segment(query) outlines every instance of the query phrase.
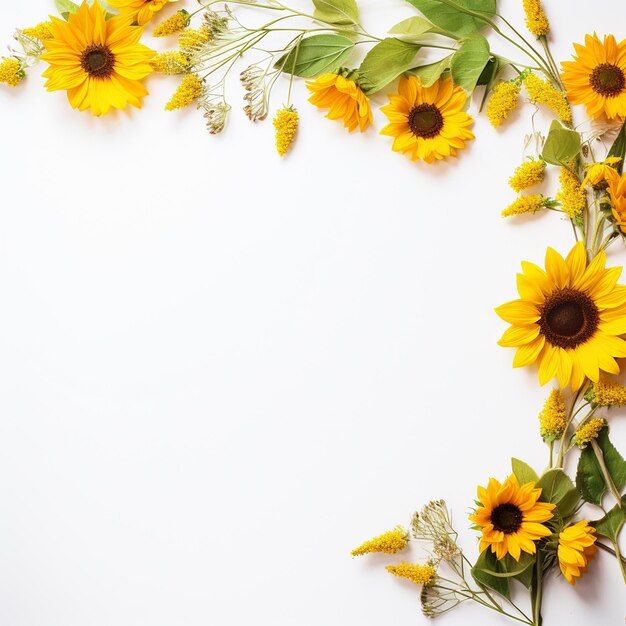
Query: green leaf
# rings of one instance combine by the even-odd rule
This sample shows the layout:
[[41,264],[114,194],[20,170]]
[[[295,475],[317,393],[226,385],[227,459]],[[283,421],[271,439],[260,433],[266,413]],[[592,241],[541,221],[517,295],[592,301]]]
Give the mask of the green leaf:
[[463,10],[468,10],[487,19],[493,18],[496,11],[496,0],[449,0],[445,2],[441,0],[407,0],[414,6],[427,18],[434,24],[440,28],[460,36],[472,34],[482,29],[487,25],[485,21],[476,15],[470,15]]
[[557,120],[553,120],[551,127],[542,152],[542,158],[547,162],[553,165],[561,166],[571,160],[579,153],[581,145],[581,138],[578,132],[566,128]]
[[398,23],[391,28],[389,32],[397,37],[405,39],[414,40],[419,39],[420,36],[429,33],[443,35],[452,38],[459,38],[453,34],[439,28],[425,18],[418,16],[413,16]]
[[497,56],[491,56],[489,59],[477,81],[477,85],[488,85],[493,82],[496,76],[500,69],[500,65],[499,60]]
[[540,479],[538,475],[527,463],[515,458],[511,458],[512,470],[520,485],[523,485],[529,482],[536,482]]
[[626,522],[626,496],[622,500],[621,507],[617,504],[601,519],[590,524],[595,527],[598,533],[610,538],[615,543],[616,543],[621,529]]
[[470,92],[474,90],[491,56],[488,42],[481,34],[476,34],[462,42],[460,47],[453,55],[450,67],[453,80],[455,84],[462,87]]
[[[582,452],[579,459],[576,478],[576,484],[584,500],[593,504],[600,505],[607,486],[599,464],[592,446],[588,445]],[[610,441],[607,426],[600,431],[596,441],[603,454],[605,464],[615,486],[620,492],[626,484],[626,462]]]
[[569,517],[573,512],[580,498],[577,490],[570,478],[561,469],[550,469],[544,473],[535,485],[543,490],[538,501],[553,503],[557,505],[558,512],[562,518]]
[[352,50],[354,46],[353,40],[343,36],[334,34],[319,34],[304,39],[295,47],[276,62],[275,67],[287,73],[306,78],[311,78],[324,73],[336,71]]
[[78,11],[79,6],[70,0],[55,0],[55,5],[57,9],[63,18],[67,20],[70,14]]
[[618,157],[622,159],[614,168],[621,174],[623,170],[624,163],[624,159],[626,156],[626,121],[622,126],[619,133],[613,143],[607,157]]
[[449,69],[452,56],[452,54],[434,63],[414,68],[410,71],[420,78],[423,86],[428,87],[435,83],[440,78],[443,73]]
[[359,69],[359,84],[365,93],[369,94],[374,93],[383,88],[404,72],[412,68],[416,54],[420,48],[419,45],[392,38],[386,38],[371,49],[364,59]]
[[485,549],[479,556],[471,572],[474,579],[479,585],[486,587],[495,591],[504,597],[510,600],[509,581],[506,577],[495,576],[489,572],[496,570],[498,561],[490,549]]
[[313,14],[314,18],[323,22],[339,25],[351,25],[359,23],[359,14],[358,7],[355,0],[312,0],[315,6],[315,10]]
[[[535,563],[535,556],[525,552],[521,552],[518,562],[509,553],[502,560],[497,560],[492,552],[493,559],[480,568],[491,576],[502,578],[512,578],[521,576],[525,571]],[[489,548],[482,553],[490,552]]]

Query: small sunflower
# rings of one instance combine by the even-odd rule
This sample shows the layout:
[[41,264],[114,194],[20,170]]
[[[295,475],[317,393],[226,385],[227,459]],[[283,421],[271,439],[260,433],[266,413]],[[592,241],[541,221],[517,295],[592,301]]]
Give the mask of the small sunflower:
[[520,486],[516,477],[512,475],[502,483],[491,477],[486,488],[478,486],[478,499],[481,505],[469,519],[483,530],[479,548],[481,552],[490,547],[499,561],[509,554],[518,562],[522,551],[532,554],[536,552],[535,542],[552,533],[543,523],[553,518],[552,511],[556,505],[549,503],[538,502],[542,490],[536,487],[533,481]]
[[147,23],[170,2],[175,2],[179,0],[108,0],[108,5],[113,8],[118,9],[122,18],[128,23],[136,23],[141,26]]
[[423,87],[420,80],[414,76],[400,79],[398,94],[389,95],[390,103],[381,109],[391,122],[381,130],[381,134],[394,137],[393,150],[407,154],[412,160],[423,159],[428,163],[451,156],[456,156],[457,150],[465,147],[465,140],[473,139],[474,135],[468,129],[473,120],[463,109],[467,96],[461,88],[455,86],[450,78],[440,80],[429,87]]
[[307,82],[307,87],[313,94],[308,101],[320,108],[328,108],[330,112],[325,116],[329,119],[342,119],[346,128],[351,132],[358,128],[362,133],[368,125],[374,123],[368,97],[364,93],[355,81],[341,75],[329,73],[319,76],[313,81]]
[[574,61],[562,63],[562,79],[569,98],[573,104],[584,104],[590,117],[597,119],[604,113],[608,119],[612,119],[626,116],[626,40],[617,43],[613,35],[606,35],[602,42],[595,33],[585,36],[585,45],[573,44],[578,56],[574,56]]
[[577,578],[579,578],[586,572],[588,563],[597,551],[596,543],[595,529],[589,525],[588,521],[583,520],[564,529],[559,535],[559,542],[557,551],[560,569],[563,575],[571,585],[575,584]]
[[498,342],[501,346],[518,348],[512,366],[523,367],[538,361],[540,384],[544,384],[556,376],[562,389],[569,384],[575,392],[581,387],[586,377],[594,382],[598,382],[600,370],[611,373],[620,373],[615,357],[626,357],[626,342],[619,336],[626,333],[626,286],[616,284],[623,268],[605,268],[606,255],[602,250],[588,265],[584,245],[579,241],[564,260],[552,247],[547,250],[544,270],[529,262],[522,262],[523,273],[516,276],[520,299],[504,304],[496,309],[497,314],[512,325]]
[[608,194],[611,201],[613,217],[617,226],[622,233],[626,235],[626,174],[620,175],[616,172],[614,176],[606,179],[608,183]]
[[52,16],[51,30],[54,37],[46,41],[47,52],[40,57],[50,65],[42,75],[48,79],[45,85],[49,91],[65,89],[71,106],[80,110],[90,109],[94,115],[104,115],[112,108],[124,109],[129,104],[140,108],[142,98],[148,93],[141,81],[153,71],[150,61],[154,56],[154,52],[138,42],[144,29],[128,25],[122,17],[116,17],[106,20],[106,10],[96,1],[91,7],[84,1],[76,13],[70,14],[67,22]]

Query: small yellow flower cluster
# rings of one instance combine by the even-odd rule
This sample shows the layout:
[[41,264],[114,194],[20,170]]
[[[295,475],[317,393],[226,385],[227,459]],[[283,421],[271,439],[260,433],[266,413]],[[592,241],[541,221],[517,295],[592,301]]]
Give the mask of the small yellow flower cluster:
[[597,438],[601,430],[605,427],[607,422],[604,418],[592,418],[578,427],[575,433],[575,442],[579,447],[583,447],[590,442]]
[[419,585],[426,586],[432,585],[436,576],[436,570],[430,562],[425,565],[413,564],[406,564],[404,562],[396,566],[391,565],[386,567],[387,571],[396,576],[406,578]]
[[45,42],[46,40],[54,38],[51,28],[52,24],[51,22],[42,22],[33,27],[26,28],[22,31],[26,36],[40,40],[41,42]]
[[280,156],[284,156],[288,151],[294,139],[298,127],[299,117],[297,111],[291,107],[285,108],[278,111],[273,121],[276,132],[275,140],[277,152]]
[[195,74],[187,74],[182,80],[180,85],[172,97],[165,106],[165,111],[170,111],[188,106],[194,102],[202,93],[203,85],[199,77]]
[[543,104],[553,110],[564,123],[571,124],[572,120],[572,114],[571,109],[565,94],[554,87],[549,81],[542,79],[530,72],[524,79],[524,85],[531,102]]
[[564,400],[561,391],[556,388],[551,391],[549,396],[546,400],[543,408],[539,415],[540,429],[540,434],[544,441],[549,442],[554,441],[562,436],[567,424],[566,419],[566,409]]
[[574,220],[580,218],[587,205],[585,190],[580,181],[577,175],[573,170],[573,164],[568,164],[568,166],[560,168],[559,181],[561,186],[557,194],[556,198],[561,204],[562,210],[567,214],[569,218]]
[[407,547],[408,540],[408,536],[406,531],[400,527],[397,528],[365,542],[350,553],[354,556],[358,556],[370,553],[378,553],[393,554]]
[[529,31],[538,37],[547,35],[550,30],[550,25],[541,5],[540,0],[523,0],[523,6],[526,17],[526,25]]
[[525,162],[516,168],[514,174],[509,180],[509,184],[514,191],[520,192],[533,186],[543,181],[545,172],[546,164],[542,159],[536,160],[532,159]]
[[488,102],[486,110],[486,114],[492,126],[496,128],[500,126],[517,106],[520,90],[520,86],[514,82],[501,82],[496,85]]
[[182,52],[189,53],[193,52],[197,47],[205,43],[208,43],[213,38],[213,34],[210,28],[204,23],[200,28],[196,29],[188,28],[182,31],[179,36],[178,39],[179,46]]
[[518,198],[505,209],[501,213],[502,217],[508,217],[530,213],[534,213],[546,207],[547,198],[538,194],[532,194],[530,195],[522,196]]
[[25,73],[19,60],[15,58],[4,58],[0,64],[0,83],[5,83],[11,86],[17,86],[25,77]]
[[171,35],[184,29],[189,25],[190,15],[186,10],[181,9],[158,25],[153,32],[153,37],[162,37]]
[[151,64],[155,71],[170,75],[174,75],[187,73],[190,68],[190,63],[188,57],[182,53],[177,51],[169,51],[163,53],[157,54],[151,62]]
[[616,382],[609,381],[605,379],[600,378],[600,380],[593,384],[591,399],[595,404],[602,406],[622,406],[626,405],[626,387]]

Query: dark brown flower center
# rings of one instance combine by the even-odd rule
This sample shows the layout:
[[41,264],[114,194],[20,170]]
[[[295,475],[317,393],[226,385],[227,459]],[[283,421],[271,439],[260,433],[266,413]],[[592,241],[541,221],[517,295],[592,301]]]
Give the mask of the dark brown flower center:
[[110,76],[113,71],[114,66],[115,56],[107,46],[99,45],[93,45],[84,50],[81,57],[81,67],[91,76],[101,78]]
[[609,97],[615,96],[622,92],[626,84],[626,78],[621,68],[612,64],[605,63],[595,67],[590,77],[590,83],[594,91],[602,95]]
[[432,104],[423,103],[416,106],[409,112],[408,119],[408,124],[414,135],[418,137],[429,138],[437,136],[443,127],[444,122],[443,117],[438,107]]
[[523,519],[522,511],[514,504],[507,503],[500,505],[493,510],[491,514],[491,522],[493,525],[495,530],[500,531],[506,534],[510,534],[516,532],[521,526]]

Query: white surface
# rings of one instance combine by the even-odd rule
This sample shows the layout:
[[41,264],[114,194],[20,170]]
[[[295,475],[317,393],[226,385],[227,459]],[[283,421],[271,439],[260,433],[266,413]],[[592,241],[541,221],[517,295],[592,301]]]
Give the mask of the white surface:
[[[394,558],[351,559],[348,551],[361,541],[409,519],[412,511],[434,497],[447,499],[470,556],[475,555],[475,537],[465,516],[480,482],[507,475],[513,454],[541,468],[548,454],[537,434],[536,415],[548,390],[538,388],[535,371],[511,369],[513,352],[495,345],[504,327],[492,308],[515,296],[515,274],[522,258],[541,262],[547,244],[568,251],[572,232],[552,213],[518,225],[500,219],[499,212],[514,196],[505,181],[523,156],[522,136],[530,127],[530,106],[503,132],[495,132],[481,116],[474,127],[477,138],[457,161],[429,168],[390,152],[390,142],[375,132],[351,136],[306,103],[304,84],[297,82],[293,97],[303,117],[295,150],[283,161],[274,155],[272,122],[254,126],[236,110],[224,135],[211,138],[195,110],[167,115],[161,108],[177,82],[152,77],[144,109],[99,119],[70,110],[64,94],[43,92],[39,65],[21,90],[0,89],[1,174],[0,251],[0,620],[1,626],[342,625],[422,624],[416,587],[387,575],[382,566]],[[615,563],[603,554],[574,589],[555,577],[549,583],[545,624],[623,624],[624,594]],[[607,0],[590,3],[579,0],[549,7],[561,60],[589,29],[605,33],[624,23],[626,12]],[[53,4],[48,0],[1,4],[0,40],[9,43],[13,28],[40,22]],[[383,0],[362,2],[367,24],[378,33],[412,11],[397,1],[392,11]],[[439,620],[441,624],[506,624],[496,615],[468,605]],[[626,435],[623,419],[616,419],[613,432],[623,451]],[[501,4],[521,24],[517,0]],[[279,107],[287,91],[283,80],[273,102]],[[375,111],[377,130],[385,119]]]

